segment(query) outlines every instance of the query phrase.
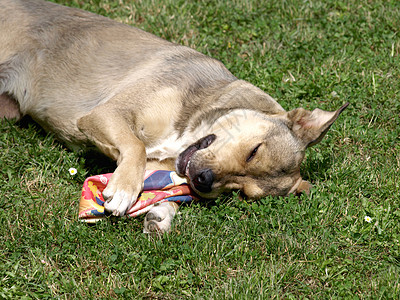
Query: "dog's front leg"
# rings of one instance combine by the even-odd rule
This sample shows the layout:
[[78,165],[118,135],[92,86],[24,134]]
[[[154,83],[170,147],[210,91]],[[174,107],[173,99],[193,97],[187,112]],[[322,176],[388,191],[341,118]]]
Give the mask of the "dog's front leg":
[[126,211],[136,202],[138,195],[143,190],[143,181],[146,162],[146,156],[145,147],[143,143],[135,134],[130,123],[128,118],[117,111],[112,107],[105,104],[95,108],[88,114],[79,119],[77,123],[78,127],[99,150],[108,156],[117,161],[117,167],[110,180],[107,187],[103,192],[103,196],[105,200],[105,210],[115,216],[120,216],[125,215]]

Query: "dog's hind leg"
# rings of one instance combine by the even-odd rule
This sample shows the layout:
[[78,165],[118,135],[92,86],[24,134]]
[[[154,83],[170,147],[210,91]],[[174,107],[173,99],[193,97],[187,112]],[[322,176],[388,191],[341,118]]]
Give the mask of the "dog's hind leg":
[[174,202],[165,202],[158,204],[156,203],[147,214],[145,218],[143,233],[164,233],[170,231],[172,221],[178,209],[178,205]]
[[18,103],[10,96],[8,94],[2,93],[4,94],[0,94],[0,119],[6,118],[7,119],[14,119],[19,120],[22,116],[21,112],[20,111]]

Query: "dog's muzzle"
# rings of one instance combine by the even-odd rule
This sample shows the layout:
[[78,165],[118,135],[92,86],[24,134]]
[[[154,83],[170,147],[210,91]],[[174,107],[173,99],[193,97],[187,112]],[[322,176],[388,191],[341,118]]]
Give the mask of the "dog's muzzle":
[[179,155],[176,162],[176,168],[177,172],[180,176],[184,176],[188,177],[193,188],[197,191],[201,193],[207,193],[211,192],[215,176],[212,170],[208,168],[200,169],[193,165],[191,165],[191,160],[193,156],[196,152],[200,150],[205,149],[211,145],[215,141],[216,137],[213,133],[202,138],[190,146]]

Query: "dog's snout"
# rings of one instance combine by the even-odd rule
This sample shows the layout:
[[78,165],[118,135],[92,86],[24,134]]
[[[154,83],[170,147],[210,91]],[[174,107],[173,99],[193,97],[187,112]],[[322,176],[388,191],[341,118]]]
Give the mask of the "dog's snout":
[[211,192],[212,188],[212,185],[214,181],[214,174],[211,169],[204,169],[199,172],[193,179],[193,184],[196,189],[200,192],[202,193],[206,193]]

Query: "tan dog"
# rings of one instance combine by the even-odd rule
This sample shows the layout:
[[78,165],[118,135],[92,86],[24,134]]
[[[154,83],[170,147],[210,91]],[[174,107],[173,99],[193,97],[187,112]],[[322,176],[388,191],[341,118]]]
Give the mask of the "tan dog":
[[[249,197],[256,198],[268,195],[285,195],[309,190],[309,184],[301,179],[300,168],[306,148],[319,142],[347,104],[333,113],[317,109],[311,112],[300,108],[287,112],[271,97],[251,84],[237,79],[218,61],[186,47],[174,44],[132,27],[80,10],[68,8],[40,0],[0,0],[0,105],[2,116],[10,118],[28,115],[72,148],[94,145],[103,153],[117,161],[118,166],[103,194],[106,200],[105,210],[114,215],[123,215],[135,202],[142,189],[145,168],[176,170],[180,175],[187,176],[193,189],[202,197],[212,198],[227,190],[241,190]],[[145,231],[167,231],[175,211],[167,204],[154,207],[145,218]]]

